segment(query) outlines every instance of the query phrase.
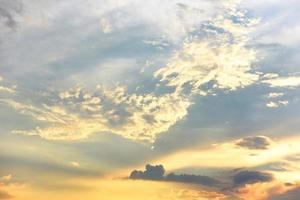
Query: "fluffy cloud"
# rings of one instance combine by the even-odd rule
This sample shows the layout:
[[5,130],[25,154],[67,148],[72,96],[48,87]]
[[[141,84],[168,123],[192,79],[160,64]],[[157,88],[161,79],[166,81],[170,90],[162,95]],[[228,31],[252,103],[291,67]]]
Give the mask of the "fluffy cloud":
[[269,148],[269,147],[272,143],[271,139],[267,137],[263,136],[251,136],[249,137],[248,137],[241,139],[238,141],[236,143],[237,146],[250,149],[257,150],[264,150]]

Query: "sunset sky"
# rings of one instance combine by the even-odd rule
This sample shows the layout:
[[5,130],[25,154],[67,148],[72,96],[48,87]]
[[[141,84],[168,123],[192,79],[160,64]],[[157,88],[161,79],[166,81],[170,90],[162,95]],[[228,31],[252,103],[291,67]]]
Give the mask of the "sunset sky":
[[17,200],[299,200],[300,190],[300,0],[294,0],[120,0],[0,0],[0,200],[12,199]]

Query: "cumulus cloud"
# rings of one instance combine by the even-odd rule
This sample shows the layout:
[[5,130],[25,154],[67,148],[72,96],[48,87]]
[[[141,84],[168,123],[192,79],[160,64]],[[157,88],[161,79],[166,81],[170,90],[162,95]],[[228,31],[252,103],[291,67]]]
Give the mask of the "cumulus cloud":
[[221,182],[209,176],[196,175],[184,174],[180,174],[178,175],[174,173],[171,173],[164,176],[165,172],[165,168],[161,165],[153,165],[147,164],[145,168],[145,171],[136,170],[132,171],[129,177],[131,179],[155,180],[164,181],[169,181],[186,183],[197,184],[208,186],[215,186],[217,185]]
[[274,179],[272,174],[264,172],[256,171],[240,171],[233,175],[233,181],[234,185],[238,186],[242,186],[248,184],[252,184],[262,182],[269,182],[273,180]]
[[236,145],[236,146],[245,148],[253,150],[264,150],[268,149],[271,144],[272,144],[272,140],[269,138],[265,136],[251,136],[239,140],[235,143]]

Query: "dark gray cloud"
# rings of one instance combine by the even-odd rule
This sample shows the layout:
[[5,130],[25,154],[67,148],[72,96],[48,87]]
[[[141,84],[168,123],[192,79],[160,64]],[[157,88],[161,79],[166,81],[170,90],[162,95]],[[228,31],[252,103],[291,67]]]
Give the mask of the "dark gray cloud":
[[145,168],[145,171],[136,170],[132,171],[129,178],[134,179],[140,179],[157,180],[163,180],[164,178],[165,169],[164,168],[162,165],[156,165],[154,166],[147,164]]
[[214,186],[220,183],[219,181],[215,179],[208,176],[198,175],[183,174],[177,175],[173,173],[171,173],[166,176],[166,180],[171,181],[178,182],[191,183],[204,185],[209,186]]
[[260,182],[269,182],[273,180],[273,176],[269,173],[257,171],[250,171],[244,170],[246,171],[239,171],[235,174],[234,174],[233,178],[233,182],[234,186],[242,186],[246,184],[252,184]]
[[268,137],[262,136],[250,136],[252,137],[247,137],[240,140],[236,143],[237,146],[250,149],[255,149],[262,150],[269,149],[267,148],[271,145],[271,141]]
[[208,186],[215,186],[221,182],[211,177],[207,176],[198,175],[182,174],[176,175],[178,174],[171,173],[165,176],[164,177],[165,171],[164,166],[160,165],[151,165],[147,164],[145,168],[145,171],[136,170],[132,171],[129,177],[131,179],[137,179],[152,180],[169,181],[186,183],[190,183],[203,185]]
[[16,27],[16,23],[17,24],[15,19],[14,16],[15,13],[19,13],[23,10],[23,6],[22,5],[19,1],[15,0],[0,0],[0,21],[4,21],[5,25],[13,29]]

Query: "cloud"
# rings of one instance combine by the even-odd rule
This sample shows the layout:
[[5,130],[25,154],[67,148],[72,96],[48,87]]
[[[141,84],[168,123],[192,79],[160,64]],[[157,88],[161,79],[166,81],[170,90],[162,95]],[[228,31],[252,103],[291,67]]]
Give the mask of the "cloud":
[[[249,86],[256,82],[260,76],[255,73],[252,67],[252,63],[256,61],[256,53],[254,49],[247,47],[248,35],[256,22],[256,20],[248,19],[242,11],[238,11],[234,9],[225,11],[222,16],[217,16],[216,19],[208,22],[201,31],[209,36],[203,37],[191,37],[185,41],[181,52],[177,52],[170,60],[167,66],[158,70],[155,74],[156,77],[160,77],[162,82],[166,82],[167,86],[175,87],[177,91],[182,91],[188,84],[192,89],[192,93],[201,93],[201,86],[211,82],[215,83],[214,88],[233,90]],[[238,23],[232,19],[234,18],[244,23]]]
[[5,176],[4,176],[0,179],[3,181],[10,181],[12,177],[12,175],[10,174]]
[[166,174],[168,175],[164,176],[165,172],[165,168],[161,165],[157,165],[153,166],[149,164],[147,164],[145,168],[145,171],[136,170],[132,171],[129,177],[131,179],[155,180],[164,181],[180,182],[184,183],[197,184],[208,186],[215,186],[217,185],[221,182],[217,180],[208,176],[196,175],[184,174],[180,174],[178,175],[174,173]]
[[300,86],[300,77],[298,76],[290,76],[288,77],[277,77],[265,80],[263,80],[260,82],[270,85],[272,87],[286,87],[293,88],[299,86]]
[[281,106],[285,106],[289,104],[289,101],[287,100],[280,100],[276,102],[272,101],[268,102],[266,105],[267,107],[272,108],[277,108]]
[[[159,135],[166,132],[174,125],[188,115],[188,110],[198,95],[209,95],[221,90],[231,91],[250,86],[258,82],[260,75],[255,71],[253,63],[257,62],[257,57],[255,49],[249,47],[250,34],[258,20],[249,18],[246,12],[237,8],[238,1],[225,1],[225,4],[219,5],[222,9],[215,13],[216,16],[195,23],[191,22],[190,27],[195,27],[198,33],[192,34],[185,34],[185,39],[181,48],[174,53],[165,66],[155,71],[153,79],[158,83],[157,88],[145,93],[131,92],[124,86],[113,86],[109,88],[101,86],[88,93],[83,87],[76,87],[52,93],[35,99],[41,98],[41,102],[26,103],[11,99],[4,99],[0,101],[18,110],[23,114],[28,115],[41,124],[32,130],[15,130],[13,132],[28,135],[36,135],[49,140],[78,140],[86,138],[96,133],[110,132],[134,140],[153,143]],[[129,9],[127,3],[113,7],[111,11],[101,12],[100,25],[103,31],[108,33],[114,29],[112,21],[116,18],[122,17],[127,11],[121,12],[122,9]],[[191,9],[197,13],[192,7],[184,4],[175,4],[176,9],[182,10]],[[155,91],[162,88],[170,90],[159,93]],[[9,88],[0,87],[0,91],[8,91]],[[279,103],[285,106],[286,100]],[[184,19],[185,15],[179,17]]]
[[107,20],[109,19],[103,18],[101,18],[100,21],[100,27],[103,33],[108,33],[112,32],[112,27],[111,23]]
[[[6,86],[0,84],[0,93],[11,93],[11,94],[16,92],[16,87],[18,86],[14,86],[10,87]],[[1,75],[0,77],[0,81],[1,83],[4,79]]]
[[17,0],[1,0],[0,5],[0,20],[5,22],[5,25],[10,28],[13,29],[16,27],[17,23],[14,17],[15,12],[16,13],[20,13],[22,10],[22,4]]
[[177,182],[190,183],[203,185],[210,186],[215,186],[221,183],[217,180],[208,176],[199,175],[181,174],[178,175],[173,173],[171,173],[166,176],[166,180],[171,181]]
[[108,10],[102,15],[102,19],[105,18],[109,23],[110,29],[119,32],[127,28],[133,28],[139,26],[147,26],[147,31],[152,33],[151,34],[155,37],[161,38],[162,37],[169,41],[177,43],[182,41],[188,34],[196,30],[198,26],[215,13],[217,9],[214,8],[221,4],[220,3],[207,1],[197,1],[197,2],[181,0],[171,1],[162,1],[154,0],[150,2],[132,1],[124,1],[124,4],[117,3]]
[[74,161],[71,161],[69,162],[71,166],[76,167],[80,167],[80,164],[79,163]]
[[0,187],[0,199],[4,199],[3,200],[7,199],[11,199],[14,197],[11,195],[7,192],[3,190],[2,191]]
[[137,170],[132,171],[129,177],[131,179],[138,179],[155,180],[163,180],[164,178],[165,169],[164,168],[162,165],[157,165],[153,166],[149,164],[148,163],[145,167],[145,171],[141,171]]
[[300,188],[298,187],[288,191],[281,194],[277,194],[277,195],[275,194],[269,197],[268,200],[295,200],[299,199],[300,193]]
[[236,145],[239,147],[247,148],[253,150],[265,150],[269,148],[269,147],[272,143],[271,139],[265,136],[251,136],[242,139],[236,142]]
[[0,198],[1,200],[12,199],[14,198],[14,195],[11,195],[11,191],[19,190],[24,188],[25,184],[17,182],[14,181],[11,174],[10,174],[0,177]]
[[268,98],[276,98],[281,97],[285,94],[283,93],[281,93],[277,92],[279,93],[272,92],[274,93],[269,93],[268,96]]
[[38,127],[34,130],[15,130],[14,133],[21,133],[27,135],[38,135],[45,139],[54,140],[76,140],[86,138],[94,133],[101,132],[111,132],[122,136],[129,139],[149,142],[153,142],[158,134],[166,131],[179,120],[187,115],[187,110],[191,103],[189,99],[176,93],[166,94],[159,96],[152,94],[127,94],[124,87],[118,87],[111,89],[103,87],[99,87],[95,93],[86,92],[81,86],[68,91],[60,92],[54,100],[56,104],[50,105],[46,104],[38,105],[26,104],[7,99],[2,99],[1,102],[6,104],[25,114],[31,116],[36,120],[49,124],[45,127]]
[[264,172],[254,171],[240,171],[233,175],[233,181],[234,185],[238,186],[242,186],[248,184],[252,184],[262,182],[269,182],[273,180],[274,179],[272,175],[272,174]]
[[0,94],[1,92],[6,93],[14,93],[17,91],[13,88],[2,86],[0,84]]

